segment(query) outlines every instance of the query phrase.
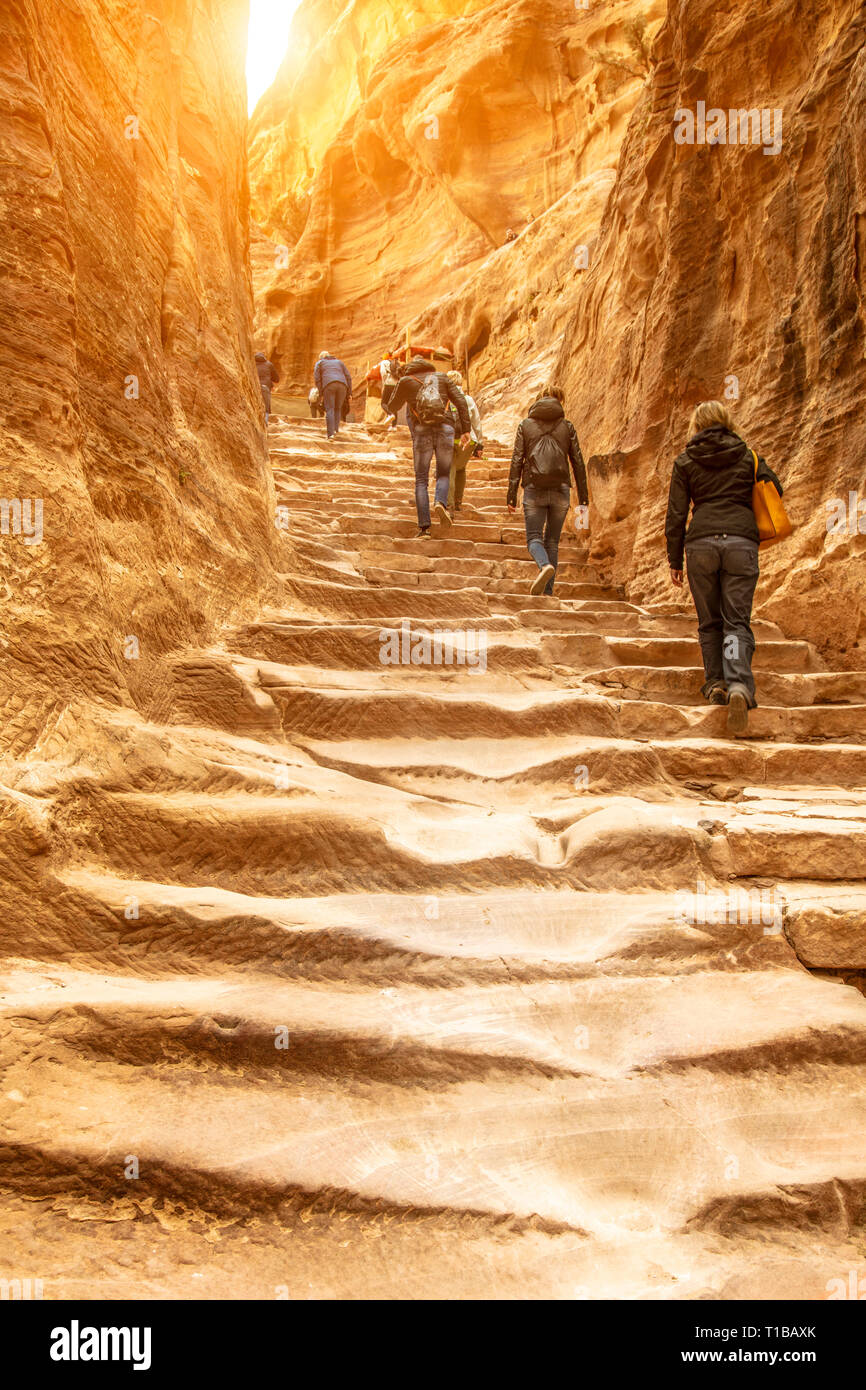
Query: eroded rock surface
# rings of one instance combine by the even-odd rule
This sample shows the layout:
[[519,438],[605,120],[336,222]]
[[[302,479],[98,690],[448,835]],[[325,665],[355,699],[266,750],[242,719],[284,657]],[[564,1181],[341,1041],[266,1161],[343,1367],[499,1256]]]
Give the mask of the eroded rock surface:
[[3,657],[0,698],[4,746],[18,750],[32,745],[74,697],[154,701],[162,684],[159,656],[177,643],[207,634],[225,614],[242,610],[267,582],[274,529],[260,398],[252,364],[242,53],[246,6],[239,1],[130,4],[122,8],[95,0],[52,7],[16,0],[0,16],[0,85],[4,232],[0,249],[3,441],[2,495],[30,506],[32,540],[41,508],[41,542],[27,539],[27,509],[0,539]]
[[[484,6],[452,0],[444,5],[392,7],[372,2],[343,11],[315,45],[299,43],[255,114],[251,131],[250,160],[254,220],[276,243],[257,276],[260,326],[288,379],[303,382],[321,345],[337,348],[354,369],[363,369],[397,339],[406,322],[464,283],[482,265],[493,268],[494,294],[462,297],[463,313],[436,323],[462,360],[481,351],[494,323],[519,310],[525,317],[574,259],[574,241],[594,232],[628,118],[641,89],[649,39],[664,10],[655,0],[625,0],[596,13],[549,0],[501,0]],[[563,199],[555,249],[544,235],[531,241],[537,255],[518,281],[513,262],[488,260],[511,231],[530,229]],[[295,23],[304,33],[327,21],[322,5],[302,5]],[[637,23],[643,36],[628,38]]]
[[[690,403],[738,389],[737,415],[744,433],[778,470],[797,530],[790,541],[763,554],[762,613],[812,641],[836,663],[861,669],[866,665],[866,64],[866,14],[858,0],[770,7],[760,15],[747,3],[720,10],[708,0],[673,6],[654,44],[652,72],[627,132],[595,254],[564,335],[557,368],[566,382],[589,454],[597,518],[594,550],[612,579],[630,581],[630,594],[658,599],[665,593],[664,555],[659,543],[672,460],[683,445]],[[677,109],[696,109],[700,100],[709,108],[756,108],[780,114],[781,148],[774,156],[755,144],[676,144],[671,136]]]

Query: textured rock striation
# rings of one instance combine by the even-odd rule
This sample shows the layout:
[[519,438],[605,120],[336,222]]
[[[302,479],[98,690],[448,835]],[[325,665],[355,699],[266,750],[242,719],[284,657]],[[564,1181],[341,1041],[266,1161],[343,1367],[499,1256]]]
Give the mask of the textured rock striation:
[[247,605],[268,578],[274,525],[259,394],[252,366],[244,96],[242,60],[246,5],[238,1],[130,4],[122,10],[102,0],[81,0],[48,9],[29,0],[10,0],[0,17],[0,91],[4,233],[0,250],[0,339],[4,452],[1,491],[9,506],[0,537],[3,669],[0,691],[5,747],[20,753],[48,732],[79,695],[118,702],[158,700],[162,686],[160,655],[180,641],[204,638],[224,616]]
[[[697,399],[740,392],[735,408],[744,433],[779,471],[797,530],[790,541],[763,554],[762,610],[845,666],[866,666],[866,70],[866,14],[858,0],[752,6],[738,3],[722,11],[708,0],[673,5],[654,45],[651,76],[630,124],[591,266],[577,294],[557,362],[583,428],[595,506],[594,553],[612,579],[629,581],[632,596],[659,598],[667,581],[660,537],[672,460],[683,446],[689,409]],[[709,109],[757,108],[781,121],[779,153],[766,155],[762,143],[675,143],[676,111],[697,109],[699,101]]]
[[[509,229],[519,233],[561,203],[555,252],[546,237],[532,243],[539,255],[522,287],[524,302],[543,291],[573,258],[572,235],[597,226],[623,132],[642,85],[647,37],[628,39],[634,24],[658,27],[663,4],[623,0],[596,13],[549,0],[500,0],[484,6],[453,2],[444,6],[401,7],[396,30],[390,6],[350,6],[324,31],[330,12],[319,4],[302,5],[296,21],[301,32],[315,31],[320,42],[299,43],[255,113],[249,142],[253,215],[273,244],[257,275],[259,327],[289,380],[306,381],[318,347],[335,345],[357,371],[396,339],[407,323],[488,264],[499,281],[492,302],[480,295],[469,313],[441,321],[461,361],[480,352],[489,338],[500,299],[514,299],[502,267],[491,264]],[[336,66],[323,68],[323,53],[337,53]]]

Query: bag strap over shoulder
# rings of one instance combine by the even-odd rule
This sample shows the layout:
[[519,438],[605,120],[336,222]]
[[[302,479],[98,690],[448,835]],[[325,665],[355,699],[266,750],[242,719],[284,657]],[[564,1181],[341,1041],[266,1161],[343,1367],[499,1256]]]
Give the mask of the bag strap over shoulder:
[[759,462],[758,457],[755,451],[750,449],[754,462],[754,477],[756,483],[757,481]]

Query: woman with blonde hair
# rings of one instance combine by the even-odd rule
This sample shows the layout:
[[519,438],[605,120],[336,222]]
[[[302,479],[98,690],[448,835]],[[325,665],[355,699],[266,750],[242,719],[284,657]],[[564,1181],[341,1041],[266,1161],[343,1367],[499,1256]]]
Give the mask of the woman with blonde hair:
[[[728,705],[728,731],[734,735],[747,732],[749,710],[757,705],[751,666],[755,643],[750,621],[753,599],[759,573],[759,533],[752,507],[752,490],[755,479],[755,456],[738,433],[730,409],[720,400],[699,403],[690,419],[686,449],[675,460],[671,479],[665,531],[671,579],[675,587],[682,587],[684,555],[688,582],[695,605],[705,677],[702,693],[711,704]],[[782,496],[782,486],[777,476],[759,456],[757,479],[771,481]]]

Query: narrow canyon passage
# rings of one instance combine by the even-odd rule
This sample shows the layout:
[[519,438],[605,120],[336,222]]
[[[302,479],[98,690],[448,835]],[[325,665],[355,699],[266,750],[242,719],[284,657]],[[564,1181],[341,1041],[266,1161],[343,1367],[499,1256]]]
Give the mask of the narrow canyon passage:
[[[556,598],[530,599],[522,527],[502,518],[507,458],[495,445],[471,469],[464,514],[446,538],[415,542],[408,431],[355,425],[330,443],[317,423],[276,420],[269,435],[278,504],[287,507],[285,605],[175,658],[171,708],[147,723],[133,710],[92,706],[77,731],[102,749],[99,774],[83,773],[56,805],[57,831],[68,850],[56,871],[53,927],[24,934],[0,999],[4,1068],[0,1224],[8,1268],[39,1269],[52,1298],[329,1298],[334,1297],[815,1298],[857,1261],[866,1153],[866,999],[844,979],[866,902],[866,794],[848,788],[866,784],[866,675],[826,670],[814,649],[759,621],[760,704],[746,741],[724,736],[725,711],[696,703],[698,652],[692,621],[635,605],[599,583],[572,528],[563,543]],[[464,664],[411,664],[413,642],[446,629],[454,643],[472,633]]]
[[[258,79],[244,81],[249,0],[11,0],[0,8],[0,436],[0,1302],[86,1300],[88,1317],[160,1327],[162,1299],[181,1334],[177,1355],[155,1335],[154,1369],[201,1370],[203,1351],[285,1349],[295,1300],[586,1300],[579,1341],[664,1366],[673,1326],[711,1317],[750,1326],[750,1301],[866,1298],[866,5],[860,0],[730,0],[304,0],[258,5]],[[753,618],[758,705],[735,740],[724,708],[705,702],[695,606],[682,577],[671,488],[712,550],[744,540],[753,578],[752,449],[779,478],[792,534],[761,549]],[[456,524],[420,541],[409,431],[383,423],[416,353],[464,382],[477,444]],[[507,506],[512,441],[525,443],[524,489],[545,451],[518,422],[561,397],[582,523],[567,518],[554,597],[536,597],[522,518]],[[719,488],[692,489],[682,451],[700,437],[699,404],[738,437],[712,452]],[[346,424],[332,440],[312,410],[338,407],[346,383]],[[820,1368],[844,1341],[831,1326]]]

